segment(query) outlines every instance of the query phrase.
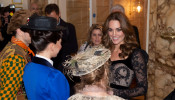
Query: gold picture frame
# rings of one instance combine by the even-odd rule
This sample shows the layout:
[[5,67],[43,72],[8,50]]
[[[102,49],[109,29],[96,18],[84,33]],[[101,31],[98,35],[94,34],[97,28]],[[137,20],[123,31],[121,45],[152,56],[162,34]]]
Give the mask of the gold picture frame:
[[17,11],[23,8],[21,7],[15,7],[15,11]]
[[15,4],[22,4],[22,0],[12,0],[12,3]]

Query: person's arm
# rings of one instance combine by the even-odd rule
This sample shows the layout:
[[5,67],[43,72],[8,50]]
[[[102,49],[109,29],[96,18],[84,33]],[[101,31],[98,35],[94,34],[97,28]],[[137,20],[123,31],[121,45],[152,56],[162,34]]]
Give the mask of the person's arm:
[[147,59],[149,59],[144,56],[148,54],[143,54],[147,52],[144,52],[139,49],[138,49],[134,51],[131,58],[131,61],[135,75],[136,79],[136,87],[129,89],[113,89],[115,95],[125,98],[129,98],[138,96],[145,95],[147,92],[148,85],[147,80]]
[[47,86],[48,87],[50,91],[48,92],[50,92],[50,96],[52,100],[67,100],[70,95],[70,91],[69,84],[67,80],[64,75],[60,72],[57,71],[55,72],[50,73],[48,77],[49,77],[47,83],[48,81]]
[[10,56],[6,59],[3,61],[0,71],[1,80],[1,84],[2,86],[0,88],[0,100],[4,99],[8,99],[13,98],[13,99],[15,98],[20,86],[21,86],[22,78],[24,72],[23,70],[26,63],[25,62],[24,58],[22,56],[18,55],[12,55]]

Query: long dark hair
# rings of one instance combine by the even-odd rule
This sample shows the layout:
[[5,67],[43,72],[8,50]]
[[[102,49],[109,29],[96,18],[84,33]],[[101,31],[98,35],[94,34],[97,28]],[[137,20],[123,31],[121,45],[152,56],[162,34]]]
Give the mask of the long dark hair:
[[125,35],[124,42],[125,43],[120,45],[120,50],[122,51],[119,55],[119,57],[124,58],[130,54],[134,48],[138,47],[138,43],[137,43],[135,34],[133,28],[133,27],[130,23],[128,19],[125,14],[124,14],[120,12],[113,12],[115,13],[111,13],[107,18],[104,24],[103,30],[104,36],[102,40],[102,42],[106,48],[110,48],[108,49],[112,50],[114,49],[114,45],[112,41],[110,39],[109,34],[108,36],[109,23],[111,20],[115,20],[119,21],[120,25],[120,26],[122,30]]
[[55,43],[56,45],[56,42],[62,38],[62,33],[59,31],[45,31],[35,30],[31,30],[30,33],[32,45],[34,46],[37,52],[43,51],[47,46],[49,43]]

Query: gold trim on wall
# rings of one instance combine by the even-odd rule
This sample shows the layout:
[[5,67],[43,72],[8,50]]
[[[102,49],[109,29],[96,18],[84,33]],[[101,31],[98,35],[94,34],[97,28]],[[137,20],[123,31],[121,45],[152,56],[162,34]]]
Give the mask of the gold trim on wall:
[[15,4],[22,4],[22,0],[12,0],[12,3]]
[[15,11],[17,11],[23,8],[24,7],[15,7]]

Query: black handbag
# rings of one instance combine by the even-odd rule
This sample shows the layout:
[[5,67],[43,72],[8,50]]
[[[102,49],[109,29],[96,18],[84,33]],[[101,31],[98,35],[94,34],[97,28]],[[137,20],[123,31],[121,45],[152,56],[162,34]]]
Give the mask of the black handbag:
[[165,100],[175,100],[175,88],[168,96],[163,99]]

